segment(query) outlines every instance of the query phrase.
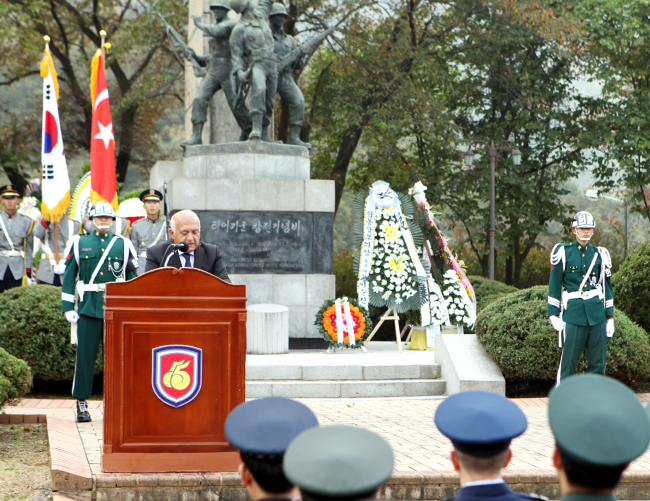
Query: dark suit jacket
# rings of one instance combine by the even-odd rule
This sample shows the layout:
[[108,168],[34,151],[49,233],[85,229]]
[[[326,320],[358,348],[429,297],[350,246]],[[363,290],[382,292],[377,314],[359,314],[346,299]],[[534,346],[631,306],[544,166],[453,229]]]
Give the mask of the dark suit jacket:
[[[194,250],[194,267],[208,272],[228,282],[230,282],[225,264],[218,247],[214,245],[202,242],[199,242],[199,246]],[[171,240],[167,240],[151,247],[147,250],[145,272],[164,266],[165,262],[172,251],[167,248],[174,242]],[[172,256],[166,266],[172,266],[179,269],[182,265],[177,253],[174,251]]]
[[455,501],[540,501],[540,499],[546,499],[539,496],[514,492],[505,482],[496,484],[473,486],[464,487],[459,490]]

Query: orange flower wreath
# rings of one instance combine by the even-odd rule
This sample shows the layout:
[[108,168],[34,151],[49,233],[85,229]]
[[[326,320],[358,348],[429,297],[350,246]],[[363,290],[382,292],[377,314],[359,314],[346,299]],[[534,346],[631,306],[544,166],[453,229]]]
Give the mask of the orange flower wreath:
[[[355,299],[341,298],[341,302],[347,299],[350,305],[350,311],[354,327],[355,344],[351,346],[347,328],[345,329],[343,343],[338,343],[336,327],[336,313],[335,300],[327,300],[317,314],[315,323],[319,328],[322,337],[334,347],[361,348],[372,330],[372,322],[369,317],[369,313],[365,308],[361,307]],[[343,317],[342,322],[345,328],[346,322]]]

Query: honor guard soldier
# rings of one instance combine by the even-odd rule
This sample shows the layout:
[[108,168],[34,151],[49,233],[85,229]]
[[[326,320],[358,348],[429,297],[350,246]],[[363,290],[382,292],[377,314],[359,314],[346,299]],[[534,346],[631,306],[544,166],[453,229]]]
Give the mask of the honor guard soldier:
[[[119,235],[129,239],[130,231],[130,222],[125,218],[116,215],[113,222],[110,227],[109,232],[114,235]],[[90,217],[86,220],[85,220],[83,224],[83,232],[79,233],[87,235],[91,234],[95,231],[95,227]]]
[[239,467],[240,478],[252,501],[258,501],[272,498],[276,501],[285,500],[294,500],[299,497],[296,487],[285,476],[282,469],[284,453],[291,442],[304,431],[318,426],[318,420],[312,411],[304,405],[294,400],[278,397],[267,397],[243,403],[234,409],[227,418],[225,425],[225,435],[232,446],[239,449],[242,461]]
[[63,215],[57,223],[58,249],[59,255],[55,257],[55,234],[53,225],[47,222],[41,216],[36,222],[33,233],[35,237],[40,239],[42,243],[42,250],[40,262],[38,266],[37,276],[38,282],[56,286],[61,286],[61,282],[65,269],[65,264],[68,253],[68,246],[72,244],[72,238],[79,233],[80,227],[80,222],[68,217],[67,215]]
[[310,429],[298,436],[289,446],[284,459],[284,472],[288,480],[299,486],[303,501],[350,501],[376,499],[377,489],[390,478],[394,463],[393,451],[388,442],[377,434],[368,430],[352,426],[339,425]]
[[166,231],[166,218],[159,215],[160,211],[160,206],[163,196],[159,190],[149,189],[143,191],[140,195],[140,200],[144,203],[144,207],[147,214],[146,218],[137,221],[132,224],[131,231],[131,241],[138,253],[139,264],[138,275],[142,274],[145,270],[147,250],[158,242],[167,240]]
[[511,440],[523,434],[527,427],[526,417],[518,406],[503,396],[481,391],[468,391],[455,394],[443,401],[436,411],[434,421],[441,433],[451,440],[454,450],[449,455],[455,470],[459,473],[461,488],[456,496],[456,501],[478,501],[485,498],[513,501],[539,500],[540,496],[521,494],[512,490],[501,478],[501,470],[507,466],[513,456],[510,447]]
[[562,379],[575,373],[577,364],[585,347],[587,351],[588,371],[592,373],[605,374],[606,364],[607,337],[612,337],[614,333],[614,323],[613,292],[611,284],[611,260],[609,252],[603,247],[595,247],[589,243],[596,226],[593,216],[587,212],[577,212],[572,221],[571,228],[577,239],[571,244],[562,243],[555,246],[551,253],[551,269],[548,300],[548,316],[554,327],[559,333],[559,346],[563,348],[557,375],[558,386]]
[[32,254],[33,248],[33,236],[34,220],[27,216],[17,211],[20,194],[17,187],[12,185],[0,186],[0,200],[3,206],[0,217],[0,293],[23,284],[24,276],[31,283],[33,258]]
[[650,421],[637,396],[623,384],[610,378],[594,374],[582,374],[568,377],[552,390],[549,396],[548,414],[550,427],[555,437],[556,446],[553,455],[553,464],[557,470],[560,489],[560,501],[616,501],[614,491],[624,470],[629,466],[630,462],[643,454],[650,443]]
[[[110,234],[109,229],[116,216],[113,207],[105,202],[98,202],[91,208],[89,217],[95,227],[95,231],[90,235],[73,237],[71,249],[67,258],[62,287],[62,309],[68,321],[72,324],[71,339],[73,344],[78,344],[72,394],[77,400],[77,421],[86,422],[91,420],[85,400],[92,396],[93,371],[104,324],[104,295],[106,283],[131,279],[136,277],[137,255],[130,241],[122,236]],[[75,309],[75,291],[78,298]]]

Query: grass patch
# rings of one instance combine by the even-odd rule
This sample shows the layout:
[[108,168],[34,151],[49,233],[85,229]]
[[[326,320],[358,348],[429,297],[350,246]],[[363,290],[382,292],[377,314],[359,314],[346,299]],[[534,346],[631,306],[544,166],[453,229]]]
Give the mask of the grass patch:
[[46,425],[42,424],[19,424],[14,425],[0,425],[0,500],[29,500],[40,490],[44,483],[50,479],[51,471]]

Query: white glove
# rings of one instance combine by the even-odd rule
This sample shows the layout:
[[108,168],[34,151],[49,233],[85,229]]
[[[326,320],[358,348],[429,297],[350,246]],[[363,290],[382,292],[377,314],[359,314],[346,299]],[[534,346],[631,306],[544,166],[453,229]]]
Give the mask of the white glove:
[[609,318],[611,319],[607,319],[606,330],[606,334],[608,338],[614,337],[613,336],[615,331],[614,320],[613,318]]
[[66,319],[71,323],[77,323],[79,319],[79,316],[77,312],[73,310],[70,311],[66,312],[65,313]]
[[64,264],[55,264],[52,268],[53,273],[58,275],[62,275],[65,273],[66,265]]
[[28,286],[32,286],[36,285],[36,280],[32,278],[27,277],[27,282]]
[[553,326],[553,328],[559,332],[563,331],[565,327],[565,322],[562,321],[559,317],[554,315],[555,316],[550,316],[549,318]]

